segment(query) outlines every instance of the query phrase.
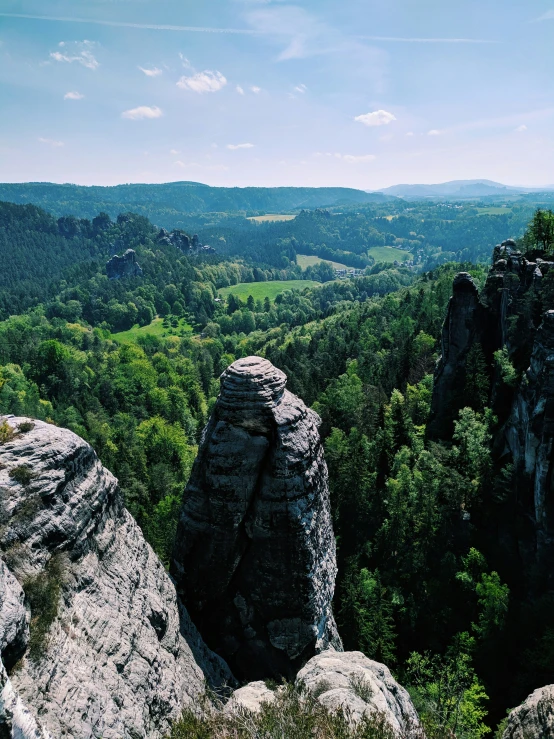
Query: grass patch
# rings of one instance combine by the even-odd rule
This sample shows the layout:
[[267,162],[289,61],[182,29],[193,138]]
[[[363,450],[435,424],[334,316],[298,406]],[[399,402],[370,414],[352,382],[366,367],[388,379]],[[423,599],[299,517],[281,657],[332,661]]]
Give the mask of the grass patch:
[[[206,717],[199,717],[191,710],[186,710],[181,719],[174,726],[168,739],[307,739],[311,737],[319,739],[403,739],[395,733],[382,715],[376,713],[365,717],[354,727],[346,710],[331,711],[325,707],[312,695],[291,685],[286,685],[277,691],[275,702],[262,704],[260,711],[256,713],[240,710],[228,715],[218,712],[207,713]],[[415,739],[422,739],[423,734],[418,734],[416,730],[405,734]]]
[[331,264],[334,269],[349,269],[346,265],[326,259],[321,258],[317,256],[307,255],[303,255],[297,254],[297,263],[303,270],[310,266],[313,266],[322,262],[327,262]]
[[263,222],[269,222],[288,221],[293,220],[297,217],[295,215],[285,214],[268,214],[260,216],[249,217],[246,219],[260,223]]
[[171,326],[164,326],[164,320],[159,317],[146,326],[140,326],[137,324],[128,330],[112,334],[112,338],[119,343],[136,343],[140,337],[153,336],[160,338],[171,336],[186,334],[192,334],[193,330],[184,318],[179,319],[177,327]]
[[43,656],[48,642],[48,634],[51,626],[58,614],[64,568],[63,554],[56,554],[49,561],[44,571],[37,575],[26,578],[23,584],[23,588],[31,608],[30,636],[29,645],[29,654],[32,659],[37,660]]
[[497,206],[491,206],[487,207],[478,207],[477,210],[479,216],[484,215],[499,215],[508,214],[512,212],[512,208]]
[[400,249],[386,246],[384,247],[373,247],[368,250],[368,254],[378,262],[393,263],[395,260],[401,262],[412,259],[412,255],[410,252]]
[[285,281],[270,281],[262,282],[242,283],[218,290],[221,297],[227,297],[230,293],[241,299],[246,300],[250,294],[255,299],[263,300],[266,296],[272,301],[280,293],[285,290],[298,289],[302,289],[310,287],[318,286],[322,283],[310,280],[289,280]]

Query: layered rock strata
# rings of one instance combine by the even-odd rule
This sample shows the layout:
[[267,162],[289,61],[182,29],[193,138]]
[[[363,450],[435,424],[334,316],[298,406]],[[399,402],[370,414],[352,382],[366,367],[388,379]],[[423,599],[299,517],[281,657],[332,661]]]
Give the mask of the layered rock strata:
[[[6,712],[21,716],[25,705],[29,719],[40,717],[40,724],[55,737],[119,739],[162,738],[185,706],[195,704],[204,691],[206,678],[214,683],[233,680],[224,663],[206,648],[184,609],[179,607],[174,585],[123,504],[117,481],[101,464],[92,448],[72,432],[38,421],[9,417],[8,422],[15,432],[13,438],[0,446],[0,485],[2,512],[0,550],[12,574],[0,571],[0,644],[10,679],[3,673]],[[46,636],[33,650],[27,649],[29,617],[19,585],[40,587],[54,606]],[[41,611],[30,612],[32,637],[35,620],[41,618]]]
[[172,567],[178,591],[207,644],[227,660],[238,678],[252,679],[283,675],[290,678],[311,657],[331,644],[341,647],[331,609],[336,572],[335,544],[330,513],[327,470],[318,431],[319,417],[286,389],[286,376],[265,359],[249,357],[233,363],[221,376],[221,391],[203,436],[187,489],[178,529]]

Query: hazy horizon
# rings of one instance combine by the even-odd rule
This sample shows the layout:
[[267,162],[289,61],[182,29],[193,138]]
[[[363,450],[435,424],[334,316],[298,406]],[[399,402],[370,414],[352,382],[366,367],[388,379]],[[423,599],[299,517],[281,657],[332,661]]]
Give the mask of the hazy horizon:
[[7,182],[50,182],[100,185],[192,180],[214,186],[328,186],[375,190],[398,184],[436,184],[452,180],[487,179],[511,186],[538,187],[552,185],[554,168],[554,81],[550,72],[553,65],[554,6],[552,0],[537,0],[514,8],[494,0],[486,5],[470,0],[446,8],[436,0],[422,2],[369,0],[285,2],[281,0],[209,0],[199,5],[171,0],[4,0],[0,17],[0,91],[3,113],[0,131],[0,180]]

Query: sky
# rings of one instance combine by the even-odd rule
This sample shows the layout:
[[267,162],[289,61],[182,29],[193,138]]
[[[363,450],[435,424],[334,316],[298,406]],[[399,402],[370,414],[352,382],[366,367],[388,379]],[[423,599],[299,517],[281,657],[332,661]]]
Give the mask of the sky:
[[146,0],[0,0],[0,182],[46,181],[106,185],[133,182],[193,181],[226,186],[344,186],[370,190],[401,183],[435,183],[454,179],[485,178],[513,185],[554,185],[554,0]]

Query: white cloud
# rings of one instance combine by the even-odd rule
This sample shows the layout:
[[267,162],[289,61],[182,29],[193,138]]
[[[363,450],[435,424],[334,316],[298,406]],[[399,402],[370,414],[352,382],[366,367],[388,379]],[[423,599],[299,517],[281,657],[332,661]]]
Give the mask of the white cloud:
[[307,87],[305,84],[301,84],[296,86],[292,89],[297,92],[303,94],[307,91]]
[[227,145],[227,149],[231,150],[248,149],[253,148],[255,144],[249,143],[243,143],[241,144],[229,144]]
[[138,69],[143,72],[146,76],[151,77],[156,77],[163,74],[162,70],[156,67],[152,68],[144,68],[138,65]]
[[250,87],[251,92],[255,93],[253,94],[258,94],[261,92],[261,88],[255,85]]
[[441,134],[441,131],[440,131],[436,129],[432,129],[430,130],[429,130],[427,135],[432,136],[437,136]]
[[205,70],[188,77],[183,75],[176,84],[180,88],[198,93],[215,92],[220,91],[227,83],[227,79],[218,71]]
[[366,126],[371,127],[387,125],[396,120],[396,117],[391,113],[384,110],[379,110],[361,115],[355,117],[354,120],[363,124]]
[[244,95],[245,93],[243,88],[239,85],[237,85],[236,88],[237,93],[241,94],[239,95]]
[[121,115],[122,118],[134,120],[149,119],[153,119],[160,118],[163,114],[162,110],[156,106],[139,106],[139,107],[125,111]]
[[171,149],[170,152],[171,155],[176,155],[180,154],[180,151],[175,149]]
[[69,91],[64,95],[64,99],[69,100],[80,100],[84,98],[85,96],[77,91]]
[[528,130],[526,125],[524,124],[522,124],[515,129],[516,132],[524,132]]
[[53,148],[59,148],[64,146],[64,142],[47,138],[39,137],[39,142],[46,144]]
[[413,137],[414,135],[414,133],[410,131],[411,132],[407,132],[406,135],[408,137]]
[[95,43],[87,40],[80,42],[70,42],[69,45],[64,42],[60,42],[59,46],[63,51],[50,52],[50,58],[58,62],[71,63],[76,62],[89,69],[96,70],[100,65],[91,50],[95,47]]
[[538,18],[537,17],[537,21],[552,20],[554,20],[554,10],[549,10],[551,11],[548,11]]
[[367,155],[342,155],[342,159],[349,163],[358,163],[374,161],[377,156],[369,154]]

